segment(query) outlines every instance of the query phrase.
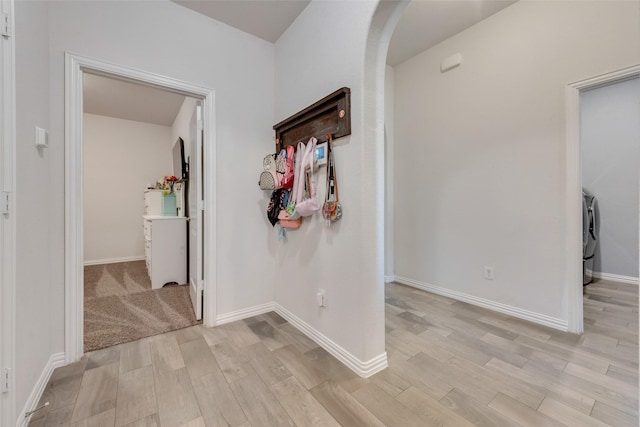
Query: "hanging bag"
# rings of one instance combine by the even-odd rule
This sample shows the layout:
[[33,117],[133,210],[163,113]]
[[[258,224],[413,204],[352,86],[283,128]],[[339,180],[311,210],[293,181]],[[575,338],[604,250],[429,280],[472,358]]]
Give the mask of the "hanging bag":
[[264,171],[260,175],[258,184],[261,190],[268,190],[272,191],[277,189],[281,187],[281,175],[278,173],[277,168],[276,160],[277,156],[275,154],[271,154],[266,156],[263,160],[263,167]]
[[286,205],[288,196],[288,191],[284,189],[280,188],[272,192],[267,208],[267,215],[268,219],[273,227],[277,224],[279,220],[279,214],[282,209],[282,205]]
[[320,209],[320,205],[317,198],[317,190],[316,181],[313,172],[317,139],[312,136],[306,145],[302,158],[296,191],[296,203],[293,215],[294,217],[301,216],[310,216]]
[[305,151],[305,145],[301,142],[299,142],[297,152],[293,146],[287,146],[287,161],[291,160],[291,167],[293,171],[292,176],[292,188],[290,192],[289,202],[279,213],[278,218],[281,226],[286,229],[296,229],[300,227],[302,219],[299,215],[294,215],[296,194],[300,173],[300,167],[302,163],[302,157]]
[[276,172],[281,175],[284,175],[286,168],[286,153],[285,149],[283,149],[276,155],[275,159],[276,167]]
[[296,229],[300,227],[302,221],[302,217],[295,218],[295,219],[290,216],[286,210],[282,209],[278,215],[278,219],[281,226],[286,229]]
[[291,219],[295,219],[300,217],[300,215],[295,214],[296,197],[301,175],[301,170],[302,160],[305,150],[305,143],[299,142],[296,151],[295,149],[294,168],[294,182],[293,187],[291,191],[291,196],[289,200],[289,203],[286,209],[287,213],[289,214]]
[[342,216],[342,209],[339,201],[339,197],[337,175],[335,165],[334,155],[332,151],[332,139],[330,134],[328,134],[327,139],[328,153],[326,169],[327,185],[325,196],[325,201],[322,208],[322,217],[330,223],[339,220]]
[[295,151],[294,147],[290,145],[286,149],[286,157],[284,170],[284,174],[282,178],[281,183],[282,187],[286,189],[291,189],[294,184],[294,178],[295,174],[294,167],[294,161]]

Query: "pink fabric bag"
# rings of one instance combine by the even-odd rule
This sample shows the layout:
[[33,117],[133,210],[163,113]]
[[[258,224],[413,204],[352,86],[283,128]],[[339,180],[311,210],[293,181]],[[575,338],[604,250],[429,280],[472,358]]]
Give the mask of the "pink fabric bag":
[[294,159],[295,151],[294,147],[290,145],[286,150],[286,156],[285,171],[281,181],[281,186],[286,189],[292,189],[294,182]]
[[301,216],[296,219],[292,219],[290,215],[284,210],[280,210],[278,217],[280,225],[284,228],[291,229],[296,229],[300,227],[302,220]]

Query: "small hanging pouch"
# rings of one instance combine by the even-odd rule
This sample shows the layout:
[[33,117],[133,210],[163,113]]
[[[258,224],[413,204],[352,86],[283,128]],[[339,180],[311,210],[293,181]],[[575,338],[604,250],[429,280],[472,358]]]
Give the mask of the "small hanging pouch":
[[328,145],[327,172],[326,170],[327,186],[325,196],[325,201],[322,208],[322,214],[324,219],[331,222],[339,220],[342,216],[342,209],[339,200],[337,175],[335,165],[334,155],[332,151],[332,139],[330,134],[327,134]]
[[289,229],[296,229],[300,227],[302,221],[302,217],[299,217],[293,220],[289,214],[288,214],[286,210],[280,210],[278,217],[280,225],[284,228]]

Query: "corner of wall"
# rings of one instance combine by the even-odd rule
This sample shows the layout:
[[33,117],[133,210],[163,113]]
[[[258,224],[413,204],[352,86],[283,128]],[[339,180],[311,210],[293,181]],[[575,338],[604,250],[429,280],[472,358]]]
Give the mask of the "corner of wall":
[[329,353],[361,377],[367,378],[386,368],[388,365],[387,355],[386,351],[365,361],[361,360],[310,325],[279,304],[275,303],[274,306],[275,311],[295,327],[318,344]]
[[65,353],[56,353],[51,355],[29,395],[27,400],[24,406],[18,415],[18,418],[16,422],[16,427],[25,427],[29,424],[30,416],[25,416],[26,413],[35,409],[41,398],[48,382],[54,370],[59,367],[64,366],[65,362]]

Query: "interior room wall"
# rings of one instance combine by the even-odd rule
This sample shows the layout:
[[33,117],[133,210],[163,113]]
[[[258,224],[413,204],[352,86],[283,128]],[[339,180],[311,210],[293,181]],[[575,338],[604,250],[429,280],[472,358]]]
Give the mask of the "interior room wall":
[[[245,194],[255,191],[258,198],[256,182],[264,154],[264,141],[272,141],[274,82],[274,45],[170,2],[86,2],[62,1],[54,2],[16,2],[16,32],[18,71],[19,125],[18,186],[18,277],[17,372],[20,378],[16,406],[21,409],[50,356],[64,351],[64,122],[64,52],[70,52],[175,78],[213,88],[216,96],[216,109],[217,171],[218,267],[214,274],[218,287],[217,313],[226,313],[273,301],[272,284],[264,282],[264,277],[273,277],[275,267],[267,254],[266,245],[257,245],[255,241],[266,240],[267,231],[259,202]],[[36,123],[50,128],[49,147],[41,156],[33,146],[33,127]],[[185,29],[177,38],[173,28]]]
[[[171,129],[171,137],[170,144],[172,148],[180,136],[183,139],[185,156],[189,157],[190,149],[191,136],[190,121],[196,106],[197,102],[196,98],[186,97],[175,119]],[[174,171],[174,175],[178,176],[177,171]]]
[[394,124],[394,71],[393,67],[387,65],[385,68],[385,171],[385,276],[386,280],[390,280],[394,274],[394,255],[393,251],[394,247],[394,135],[395,131]]
[[144,239],[142,225],[142,217],[144,213],[144,190],[166,175],[171,175],[173,168],[171,141],[172,131],[171,127],[84,113],[83,119],[84,148],[84,186],[83,190],[84,214],[84,262],[93,264],[100,263],[120,262],[137,259],[144,259]]
[[[436,286],[461,294],[517,308],[522,313],[534,313],[538,318],[549,319],[559,326],[567,321],[567,292],[566,273],[565,90],[567,84],[640,63],[639,11],[636,2],[518,2],[472,27],[395,67],[395,273],[416,283]],[[440,73],[440,64],[445,58],[461,52],[463,64],[445,73]],[[495,280],[483,279],[484,266],[494,267]]]
[[15,2],[16,94],[16,140],[17,144],[16,193],[16,307],[15,388],[16,417],[21,411],[40,375],[53,353],[61,351],[52,335],[63,329],[54,327],[51,322],[53,310],[60,309],[50,302],[57,299],[57,294],[51,286],[52,262],[51,249],[52,243],[50,210],[57,197],[61,197],[63,187],[50,186],[51,162],[51,149],[36,149],[34,139],[36,126],[49,130],[48,31],[48,5],[43,2]]
[[[175,78],[215,89],[215,119],[217,180],[217,269],[214,274],[218,286],[217,299],[218,315],[273,301],[272,287],[264,283],[263,276],[272,274],[274,267],[267,259],[264,249],[254,244],[257,238],[266,234],[257,203],[245,194],[257,189],[256,181],[264,155],[261,144],[272,139],[274,66],[273,45],[192,11],[171,2],[84,2],[64,1],[51,8],[51,82],[52,101],[56,107],[52,112],[52,139],[63,142],[64,52],[68,51]],[[61,150],[51,154],[57,173],[55,182],[63,180],[64,155]],[[62,204],[52,207],[61,225],[63,220],[63,208]],[[179,38],[167,28],[189,29]],[[118,32],[113,31],[113,22],[118,22]]]
[[586,91],[580,93],[580,144],[583,187],[596,196],[598,200],[600,223],[599,241],[594,262],[594,268],[597,272],[638,279],[639,242],[638,217],[639,198],[640,120],[640,78],[636,78]]
[[[278,272],[275,278],[275,301],[315,330],[361,361],[368,361],[384,353],[384,304],[377,280],[375,215],[376,211],[374,189],[369,185],[376,178],[363,175],[374,166],[369,163],[375,151],[374,144],[363,139],[363,89],[364,55],[369,26],[376,2],[311,2],[276,43],[276,83],[275,122],[279,122],[345,85],[351,89],[351,107],[352,135],[335,140],[335,155],[343,218],[327,229],[320,214],[304,219],[300,229],[287,232],[287,241],[279,241],[276,233],[267,222],[263,227],[269,231],[265,243]],[[319,287],[326,290],[326,308],[317,308],[315,295]],[[273,151],[274,143],[270,140],[261,144],[263,155]],[[321,201],[324,194],[324,172],[318,175]],[[266,191],[261,200],[256,197],[262,211],[266,208],[268,197]]]

